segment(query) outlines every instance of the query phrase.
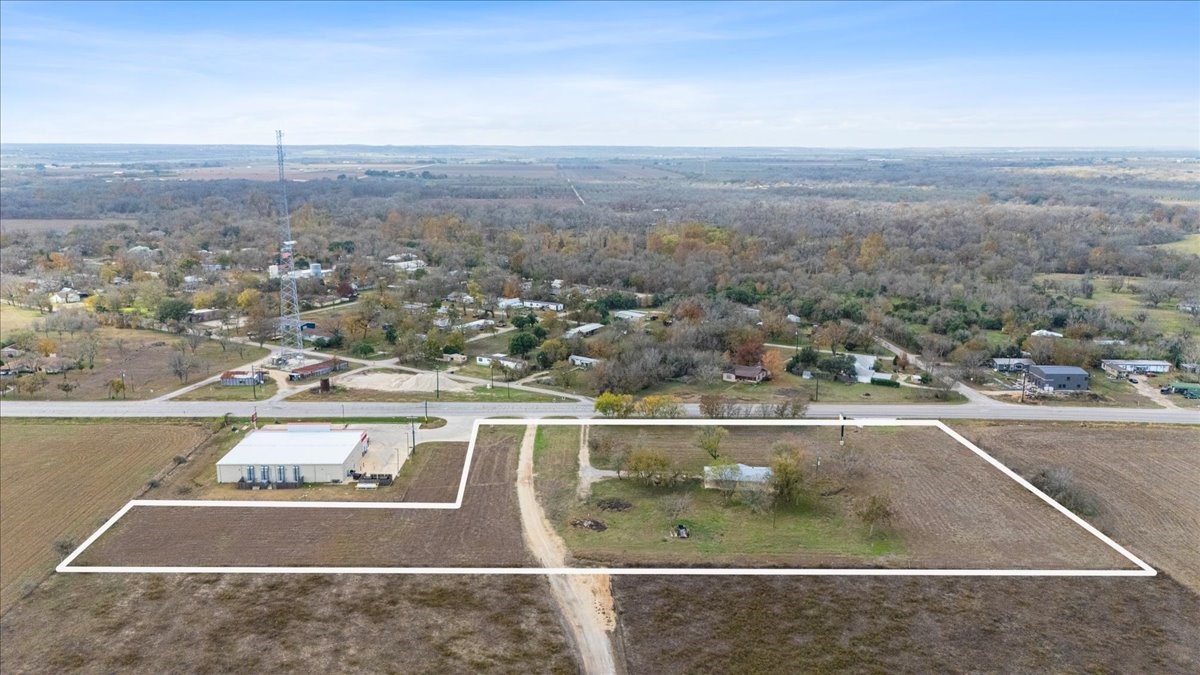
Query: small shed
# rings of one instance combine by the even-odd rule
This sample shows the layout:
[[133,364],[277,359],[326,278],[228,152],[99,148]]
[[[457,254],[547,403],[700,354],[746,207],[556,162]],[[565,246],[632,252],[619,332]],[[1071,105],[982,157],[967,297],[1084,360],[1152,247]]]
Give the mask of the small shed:
[[222,373],[220,380],[221,384],[225,386],[248,386],[261,385],[266,377],[264,371],[251,371],[235,370]]
[[319,363],[298,367],[291,371],[288,375],[289,380],[301,380],[316,376],[318,377],[327,375],[332,373],[349,369],[349,363],[340,359],[334,358]]

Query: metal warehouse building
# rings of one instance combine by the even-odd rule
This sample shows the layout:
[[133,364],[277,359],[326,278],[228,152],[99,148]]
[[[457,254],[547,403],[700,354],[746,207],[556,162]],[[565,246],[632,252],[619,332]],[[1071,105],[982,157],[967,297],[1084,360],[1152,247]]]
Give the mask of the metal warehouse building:
[[1087,371],[1078,367],[1068,366],[1034,365],[1028,367],[1027,371],[1029,379],[1038,389],[1060,391],[1085,391],[1089,389],[1089,375]]
[[236,483],[242,480],[254,483],[323,483],[346,480],[352,471],[358,471],[369,444],[367,432],[359,430],[332,430],[328,424],[297,424],[288,426],[286,430],[265,429],[252,432],[217,462],[217,479],[219,483]]

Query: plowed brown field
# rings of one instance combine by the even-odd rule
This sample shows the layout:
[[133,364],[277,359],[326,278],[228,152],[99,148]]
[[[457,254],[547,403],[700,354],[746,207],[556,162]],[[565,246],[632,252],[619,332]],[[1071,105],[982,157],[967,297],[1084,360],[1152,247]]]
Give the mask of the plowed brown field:
[[184,455],[209,435],[200,425],[31,423],[4,421],[0,433],[0,555],[0,612],[6,610],[20,593],[21,585],[41,580],[60,560],[52,545],[59,540],[80,542],[144,487],[149,479],[170,465],[173,456]]
[[1167,576],[1151,578],[1078,578],[821,577],[753,578],[613,577],[622,646],[629,673],[703,672],[720,673],[1061,673],[1194,673],[1200,671],[1200,598]]
[[1068,468],[1072,473],[1074,482],[1094,498],[1099,508],[1092,523],[1151,565],[1160,568],[1194,590],[1200,593],[1200,431],[1196,428],[1172,428],[1123,425],[1034,424],[958,425],[960,432],[1019,473],[1031,475],[1047,468]]
[[0,671],[7,675],[57,673],[346,673],[577,673],[546,579],[534,576],[314,575],[110,575],[75,574],[55,576],[0,620]]

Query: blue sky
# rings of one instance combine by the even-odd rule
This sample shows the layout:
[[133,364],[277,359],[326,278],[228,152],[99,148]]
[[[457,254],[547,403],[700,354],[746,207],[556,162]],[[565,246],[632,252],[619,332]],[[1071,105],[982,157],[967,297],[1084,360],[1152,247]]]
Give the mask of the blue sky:
[[342,3],[2,3],[0,7],[0,141],[13,142],[271,143],[274,128],[285,128],[289,143],[882,147],[1128,146],[1200,148],[1200,2],[1183,3],[570,3],[356,4]]

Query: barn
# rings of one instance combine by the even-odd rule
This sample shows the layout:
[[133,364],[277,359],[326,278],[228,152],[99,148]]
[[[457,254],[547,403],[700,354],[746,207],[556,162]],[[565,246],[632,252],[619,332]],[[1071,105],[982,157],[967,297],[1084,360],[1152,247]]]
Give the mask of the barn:
[[352,471],[358,471],[369,444],[367,432],[359,430],[332,430],[329,424],[293,424],[284,429],[265,429],[252,432],[217,462],[217,479],[219,483],[235,483],[242,481],[266,485],[276,483],[318,483],[339,482],[347,479]]

